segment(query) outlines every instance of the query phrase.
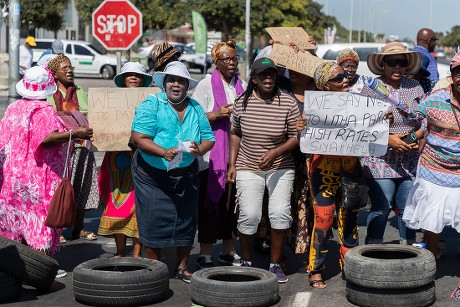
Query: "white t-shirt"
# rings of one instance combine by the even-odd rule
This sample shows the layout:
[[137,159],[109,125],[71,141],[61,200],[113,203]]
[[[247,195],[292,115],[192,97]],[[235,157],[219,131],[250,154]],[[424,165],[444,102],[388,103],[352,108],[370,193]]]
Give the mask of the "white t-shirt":
[[[19,49],[19,71],[21,75],[24,75],[27,69],[28,69],[32,67],[33,61],[33,53],[32,49],[28,48],[23,45],[21,45]],[[26,68],[26,69],[22,69],[21,66],[27,67]]]
[[[206,77],[199,82],[192,95],[193,100],[194,99],[202,106],[206,113],[208,112],[212,112],[214,107],[215,101],[213,96],[211,80],[211,75],[207,73]],[[227,98],[227,103],[233,103],[237,97],[235,85],[235,76],[228,85],[228,82],[223,81],[224,90]],[[203,156],[197,158],[199,165],[200,171],[207,169],[209,164],[209,160],[210,152],[208,152]],[[247,84],[245,81],[240,79],[241,84],[244,90],[247,86]]]

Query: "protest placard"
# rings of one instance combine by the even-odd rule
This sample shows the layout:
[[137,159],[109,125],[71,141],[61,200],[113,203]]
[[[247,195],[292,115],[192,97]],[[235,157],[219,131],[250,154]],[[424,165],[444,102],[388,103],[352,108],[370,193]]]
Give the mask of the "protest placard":
[[309,76],[314,78],[315,69],[325,61],[313,55],[308,52],[299,52],[295,53],[294,49],[288,46],[278,44],[274,44],[271,52],[268,57],[274,61],[278,65],[284,66],[289,69]]
[[160,93],[160,89],[156,87],[141,87],[139,88],[89,88],[88,93],[88,120],[91,128],[93,128],[93,135],[92,150],[99,151],[124,151],[131,150],[128,145],[131,132],[131,125],[134,117],[135,107],[141,102],[150,94]]
[[304,116],[307,120],[307,127],[301,132],[300,145],[301,151],[306,153],[345,156],[383,156],[387,150],[389,130],[389,125],[385,118],[385,114],[391,104],[383,100],[368,96],[346,92],[305,91]]
[[315,50],[317,45],[311,44],[308,40],[309,36],[303,28],[299,27],[269,27],[265,29],[269,34],[274,41],[279,43],[283,45],[289,46],[291,43],[295,43],[301,50],[309,49],[310,50]]

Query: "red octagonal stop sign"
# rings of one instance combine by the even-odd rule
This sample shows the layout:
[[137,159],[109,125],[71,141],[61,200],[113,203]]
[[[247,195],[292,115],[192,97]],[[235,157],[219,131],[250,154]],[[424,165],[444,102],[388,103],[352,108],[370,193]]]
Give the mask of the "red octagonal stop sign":
[[127,50],[142,36],[142,14],[129,0],[106,0],[97,7],[92,14],[92,35],[108,50]]

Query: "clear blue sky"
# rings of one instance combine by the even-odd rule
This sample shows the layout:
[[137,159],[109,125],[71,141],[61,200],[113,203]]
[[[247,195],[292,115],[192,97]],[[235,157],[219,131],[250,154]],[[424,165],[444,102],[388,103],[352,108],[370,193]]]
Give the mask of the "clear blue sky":
[[460,25],[460,0],[312,0],[323,5],[323,12],[336,17],[345,28],[349,29],[350,23],[350,12],[351,5],[353,2],[352,23],[353,30],[364,29],[388,35],[398,35],[400,39],[409,38],[415,41],[416,34],[420,28],[428,27],[437,32],[447,33],[454,25]]

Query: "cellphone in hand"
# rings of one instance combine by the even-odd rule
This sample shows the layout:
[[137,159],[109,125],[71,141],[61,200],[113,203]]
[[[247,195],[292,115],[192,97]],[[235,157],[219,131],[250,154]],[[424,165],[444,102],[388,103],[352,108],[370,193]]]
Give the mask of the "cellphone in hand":
[[407,144],[411,144],[417,142],[417,137],[415,132],[413,132],[411,133],[403,138],[402,137],[402,141],[406,142]]

